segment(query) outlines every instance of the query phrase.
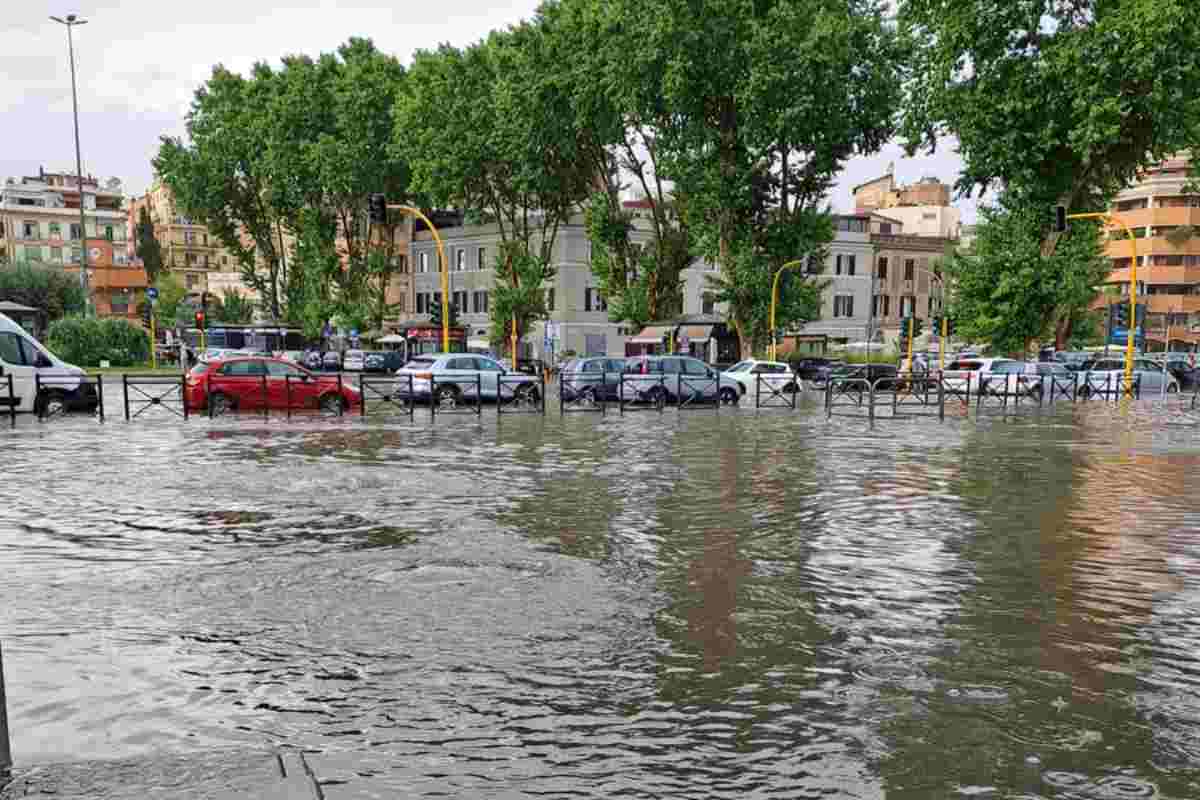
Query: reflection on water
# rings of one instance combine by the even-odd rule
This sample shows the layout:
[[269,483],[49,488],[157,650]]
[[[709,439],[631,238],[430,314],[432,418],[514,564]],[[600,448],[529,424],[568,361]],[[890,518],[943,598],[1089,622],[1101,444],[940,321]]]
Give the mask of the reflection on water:
[[1200,555],[1197,551],[1199,430],[1190,419],[1096,404],[951,421],[826,422],[818,411],[483,419],[230,421],[145,424],[22,421],[5,439],[9,480],[0,485],[0,634],[4,641],[15,754],[21,764],[266,745],[303,749],[331,796],[938,797],[1108,798],[1200,796]]

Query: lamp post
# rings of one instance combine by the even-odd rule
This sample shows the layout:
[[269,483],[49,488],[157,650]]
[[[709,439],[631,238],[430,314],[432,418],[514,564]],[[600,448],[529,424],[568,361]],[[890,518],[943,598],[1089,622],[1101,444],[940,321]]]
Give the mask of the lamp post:
[[81,250],[80,275],[80,285],[84,295],[85,314],[90,310],[87,282],[87,263],[88,255],[86,225],[84,206],[84,192],[79,130],[77,96],[72,28],[79,25],[87,24],[87,20],[81,19],[72,13],[64,19],[52,15],[50,19],[67,27],[70,61],[77,173],[79,197]]

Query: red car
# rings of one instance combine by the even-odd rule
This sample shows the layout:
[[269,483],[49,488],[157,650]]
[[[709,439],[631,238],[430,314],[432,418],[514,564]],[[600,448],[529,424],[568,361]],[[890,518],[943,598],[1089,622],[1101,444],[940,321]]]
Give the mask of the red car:
[[318,409],[327,413],[343,413],[362,402],[359,390],[344,380],[339,383],[338,377],[315,374],[288,360],[262,357],[236,357],[214,360],[196,365],[186,376],[185,393],[189,409],[200,411],[212,406],[212,413],[217,414],[238,410],[261,410],[265,406],[271,409]]

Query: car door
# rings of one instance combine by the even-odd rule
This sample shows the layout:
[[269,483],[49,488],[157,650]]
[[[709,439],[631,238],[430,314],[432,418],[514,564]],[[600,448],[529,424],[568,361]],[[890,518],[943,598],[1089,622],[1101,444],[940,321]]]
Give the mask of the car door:
[[717,388],[714,381],[709,378],[710,369],[704,363],[692,358],[685,358],[680,360],[681,374],[677,379],[680,384],[680,398],[711,399],[717,396]]
[[262,408],[264,403],[263,380],[267,372],[261,359],[239,359],[222,364],[220,373],[221,379],[213,391],[220,391],[234,398],[238,409],[249,409]]
[[[21,411],[32,411],[35,406],[35,362],[36,354],[19,334],[8,332],[0,333],[0,366],[3,370],[3,376],[0,376],[0,404],[6,411],[13,403]],[[13,396],[10,401],[8,390],[8,376],[12,376]]]
[[444,368],[437,376],[440,381],[449,381],[456,384],[463,396],[474,397],[477,390],[477,379],[480,375],[475,356],[455,356],[447,359]]
[[516,388],[516,383],[505,385],[502,391],[500,384],[500,378],[505,374],[505,370],[496,362],[488,358],[476,356],[475,360],[481,383],[481,392],[484,397],[496,398],[500,396],[501,391],[511,394]]
[[268,397],[273,408],[311,408],[316,406],[320,388],[317,382],[306,372],[294,365],[281,361],[265,361],[268,383]]
[[625,367],[625,361],[622,359],[604,359],[603,389],[604,387],[603,395],[605,399],[612,400],[616,400],[619,385],[622,373]]

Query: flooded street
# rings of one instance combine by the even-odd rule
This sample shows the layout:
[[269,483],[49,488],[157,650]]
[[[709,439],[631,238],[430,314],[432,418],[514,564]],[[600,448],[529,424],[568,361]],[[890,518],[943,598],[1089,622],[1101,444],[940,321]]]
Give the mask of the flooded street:
[[934,798],[1195,798],[1200,788],[1200,418],[1096,403],[956,419],[867,422],[825,417],[812,401],[795,412],[709,411],[498,418],[489,406],[480,418],[314,419],[122,420],[119,402],[109,397],[109,419],[22,420],[3,436],[9,478],[0,485],[0,627],[16,766],[267,746],[304,749],[327,797]]

